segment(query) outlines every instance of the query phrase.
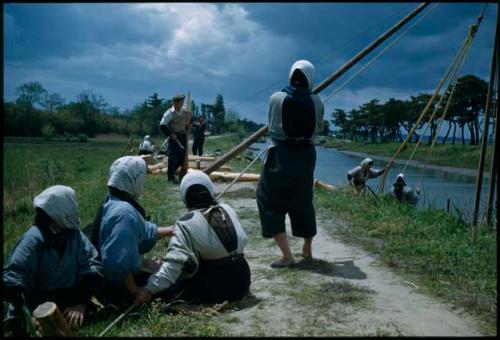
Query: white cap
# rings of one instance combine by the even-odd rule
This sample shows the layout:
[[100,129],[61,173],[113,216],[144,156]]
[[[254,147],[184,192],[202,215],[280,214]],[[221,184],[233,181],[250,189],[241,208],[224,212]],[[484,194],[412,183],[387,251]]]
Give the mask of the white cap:
[[143,192],[146,174],[146,163],[141,157],[135,156],[124,156],[114,161],[110,167],[109,178],[107,185],[112,186],[131,195],[137,200],[141,197]]
[[308,90],[312,90],[313,86],[315,73],[315,69],[314,65],[310,62],[306,60],[297,60],[292,66],[289,73],[289,82],[291,79],[293,74],[296,69],[300,69],[305,76],[308,82]]
[[145,141],[149,141],[150,139],[150,135],[145,135],[144,138]]
[[208,175],[202,171],[198,170],[193,170],[184,176],[180,184],[180,192],[182,200],[186,206],[187,205],[186,198],[186,193],[190,186],[197,184],[204,185],[202,186],[206,187],[213,199],[214,197],[214,189],[213,184]]
[[369,165],[373,163],[373,160],[370,158],[366,158],[362,161],[361,161],[360,165],[364,168],[365,168]]
[[33,202],[35,207],[43,209],[51,219],[61,227],[67,229],[79,230],[80,226],[80,218],[78,204],[77,204],[75,191],[71,187],[62,185],[55,185],[46,189],[34,198]]

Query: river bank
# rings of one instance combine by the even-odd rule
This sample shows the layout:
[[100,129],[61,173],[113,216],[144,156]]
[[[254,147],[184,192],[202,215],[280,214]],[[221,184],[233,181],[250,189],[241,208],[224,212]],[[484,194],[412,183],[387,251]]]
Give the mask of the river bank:
[[[453,174],[464,176],[477,177],[477,169],[470,169],[447,166],[430,164],[426,164],[422,161],[410,160],[408,163],[409,166],[415,167],[423,169],[424,168],[428,169],[433,170],[441,171]],[[361,157],[369,157],[376,160],[387,162],[392,158],[388,157],[376,155],[371,155],[366,153],[346,150],[337,150],[340,152],[349,155]],[[406,159],[397,159],[393,162],[404,166],[407,162]],[[489,173],[485,172],[483,176],[485,178],[489,178]]]
[[[480,146],[476,145],[442,144],[436,144],[433,148],[424,141],[414,154],[412,160],[417,162],[411,163],[418,167],[423,163],[436,166],[442,166],[444,171],[448,171],[458,174],[462,173],[467,176],[475,172],[456,170],[457,169],[468,169],[473,170],[477,169],[479,162],[480,150]],[[331,137],[317,137],[316,141],[316,145],[331,148],[335,148],[340,151],[356,152],[374,156],[391,158],[402,143],[391,142],[387,143],[376,143],[358,142],[347,140],[341,140]],[[414,150],[416,143],[410,143],[405,146],[398,158],[404,162],[410,157]],[[491,161],[491,146],[488,146],[486,151],[485,172],[489,172]]]

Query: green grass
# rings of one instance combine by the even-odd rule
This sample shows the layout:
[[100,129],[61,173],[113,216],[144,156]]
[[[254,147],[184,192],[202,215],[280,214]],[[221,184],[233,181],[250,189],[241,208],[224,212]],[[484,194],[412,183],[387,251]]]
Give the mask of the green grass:
[[349,221],[344,225],[337,225],[328,229],[332,235],[340,237],[345,241],[362,246],[368,250],[379,253],[381,260],[388,266],[409,277],[414,282],[430,293],[448,300],[480,317],[484,331],[490,335],[496,333],[497,267],[497,257],[496,234],[481,229],[476,242],[471,245],[470,238],[471,234],[470,226],[463,221],[439,209],[415,210],[409,206],[399,204],[387,198],[377,201],[373,198],[359,196],[346,188],[334,192],[316,191],[315,203],[321,213],[333,218],[339,218],[344,221]]
[[[68,185],[75,189],[79,206],[82,228],[92,221],[99,206],[107,193],[107,178],[111,163],[121,155],[129,140],[127,136],[110,135],[94,138],[85,143],[70,143],[59,141],[51,141],[47,142],[40,138],[9,138],[5,140],[3,148],[4,166],[3,206],[4,210],[3,223],[3,245],[4,267],[13,247],[19,238],[31,225],[34,218],[33,197],[49,186],[59,184]],[[126,318],[109,332],[107,336],[221,336],[225,334],[220,326],[207,317],[192,315],[173,315],[162,310],[163,304],[159,303],[148,306]],[[140,201],[153,222],[163,226],[171,225],[186,212],[179,195],[178,185],[167,184],[165,176],[146,176],[144,195]],[[97,314],[95,322],[86,324],[76,335],[83,336],[96,336],[117,317],[118,313],[101,312]],[[219,148],[225,151],[237,144],[241,138],[234,136],[224,136],[213,140],[207,139],[207,153]],[[161,240],[146,257],[163,256],[166,250],[167,240]],[[244,168],[249,162],[234,160],[229,164],[235,168]],[[261,166],[257,163],[250,171],[257,171]]]
[[[426,139],[419,147],[413,156],[413,160],[427,162],[430,164],[476,169],[479,163],[480,150],[480,146],[463,145],[459,144],[454,145],[448,144],[436,144],[431,151]],[[323,146],[334,147],[340,150],[346,150],[381,156],[392,157],[395,153],[401,144],[392,142],[383,144],[379,143],[348,142],[334,138],[327,137],[320,138],[328,140]],[[397,159],[408,159],[413,151],[416,143],[406,144],[406,146]],[[487,151],[486,165],[485,170],[489,171],[489,165],[491,161],[491,147],[488,146]]]

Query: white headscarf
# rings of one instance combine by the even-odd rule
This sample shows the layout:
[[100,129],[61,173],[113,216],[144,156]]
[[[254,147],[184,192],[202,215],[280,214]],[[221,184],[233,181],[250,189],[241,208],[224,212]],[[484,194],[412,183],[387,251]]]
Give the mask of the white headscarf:
[[370,158],[365,158],[360,164],[363,169],[366,169],[368,166],[369,165],[373,163],[373,160]]
[[146,163],[141,157],[135,156],[125,156],[114,161],[110,168],[108,186],[112,186],[131,195],[137,200],[142,196],[143,192],[146,174]]
[[297,60],[292,66],[289,73],[289,81],[291,81],[292,76],[294,72],[296,69],[300,69],[307,79],[308,81],[308,89],[312,91],[314,80],[315,72],[315,68],[312,63],[306,60]]
[[401,181],[402,181],[404,185],[406,185],[404,177],[404,174],[403,173],[399,173],[396,178],[396,182],[398,182],[398,181],[401,177]]
[[80,218],[78,204],[77,204],[75,191],[70,187],[62,185],[55,185],[46,189],[34,198],[33,203],[35,207],[43,209],[52,220],[58,224],[61,228],[68,229],[79,230],[80,226]]
[[189,187],[195,184],[199,184],[205,186],[208,190],[213,199],[214,197],[214,189],[213,184],[210,179],[208,175],[203,172],[199,170],[193,170],[184,176],[181,182],[180,187],[180,192],[183,203],[187,205],[186,198],[186,194]]
[[145,135],[144,137],[144,141],[148,141],[149,143],[150,139],[150,135]]

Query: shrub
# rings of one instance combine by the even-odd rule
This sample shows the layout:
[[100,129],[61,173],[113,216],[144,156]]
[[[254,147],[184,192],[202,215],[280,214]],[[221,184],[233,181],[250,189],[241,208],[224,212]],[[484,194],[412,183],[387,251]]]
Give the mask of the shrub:
[[88,136],[87,135],[83,133],[79,133],[77,136],[77,138],[78,142],[82,143],[86,143],[88,139]]
[[56,132],[55,128],[51,123],[47,123],[45,124],[44,124],[41,130],[42,134],[42,135],[46,140],[50,140],[51,139],[55,136],[55,132]]

